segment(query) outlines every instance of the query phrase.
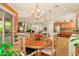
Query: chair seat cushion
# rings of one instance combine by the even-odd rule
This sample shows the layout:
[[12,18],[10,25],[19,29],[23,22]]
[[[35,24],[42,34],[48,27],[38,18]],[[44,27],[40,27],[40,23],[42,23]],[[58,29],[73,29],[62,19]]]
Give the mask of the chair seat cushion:
[[41,51],[46,54],[51,55],[53,53],[54,55],[55,49],[51,50],[47,48],[46,49],[42,49]]

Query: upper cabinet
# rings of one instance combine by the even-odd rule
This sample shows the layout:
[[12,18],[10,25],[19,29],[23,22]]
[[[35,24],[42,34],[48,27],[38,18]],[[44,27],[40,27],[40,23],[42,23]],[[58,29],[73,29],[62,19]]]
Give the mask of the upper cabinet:
[[61,28],[75,28],[75,22],[62,22],[61,24]]

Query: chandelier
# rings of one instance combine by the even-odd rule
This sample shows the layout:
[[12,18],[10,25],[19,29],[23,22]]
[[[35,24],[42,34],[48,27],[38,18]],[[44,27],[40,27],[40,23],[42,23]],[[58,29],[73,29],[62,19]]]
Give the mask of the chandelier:
[[37,5],[36,3],[36,9],[35,10],[31,10],[31,18],[35,19],[39,19],[43,17],[44,17],[45,13],[45,12],[40,10],[39,7],[38,3]]

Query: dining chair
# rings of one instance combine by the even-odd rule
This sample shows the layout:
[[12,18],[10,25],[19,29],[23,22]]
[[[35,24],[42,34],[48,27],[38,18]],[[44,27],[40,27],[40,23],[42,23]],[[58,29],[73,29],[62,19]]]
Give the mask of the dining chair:
[[48,47],[41,50],[41,52],[49,56],[51,56],[55,55],[55,41],[52,37],[48,38],[52,41],[52,45]]
[[33,56],[38,52],[36,51],[33,52],[27,55],[28,56]]
[[26,43],[25,45],[26,41],[27,38],[26,37],[22,37],[22,47],[23,53],[27,56],[32,56],[38,51],[34,51],[29,54],[27,54],[26,47]]

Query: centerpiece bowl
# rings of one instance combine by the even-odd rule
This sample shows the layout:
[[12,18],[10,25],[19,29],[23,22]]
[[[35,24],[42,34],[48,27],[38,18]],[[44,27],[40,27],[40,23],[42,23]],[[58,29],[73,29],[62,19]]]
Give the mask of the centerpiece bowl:
[[41,34],[36,34],[34,35],[35,39],[36,40],[38,41],[41,40]]

